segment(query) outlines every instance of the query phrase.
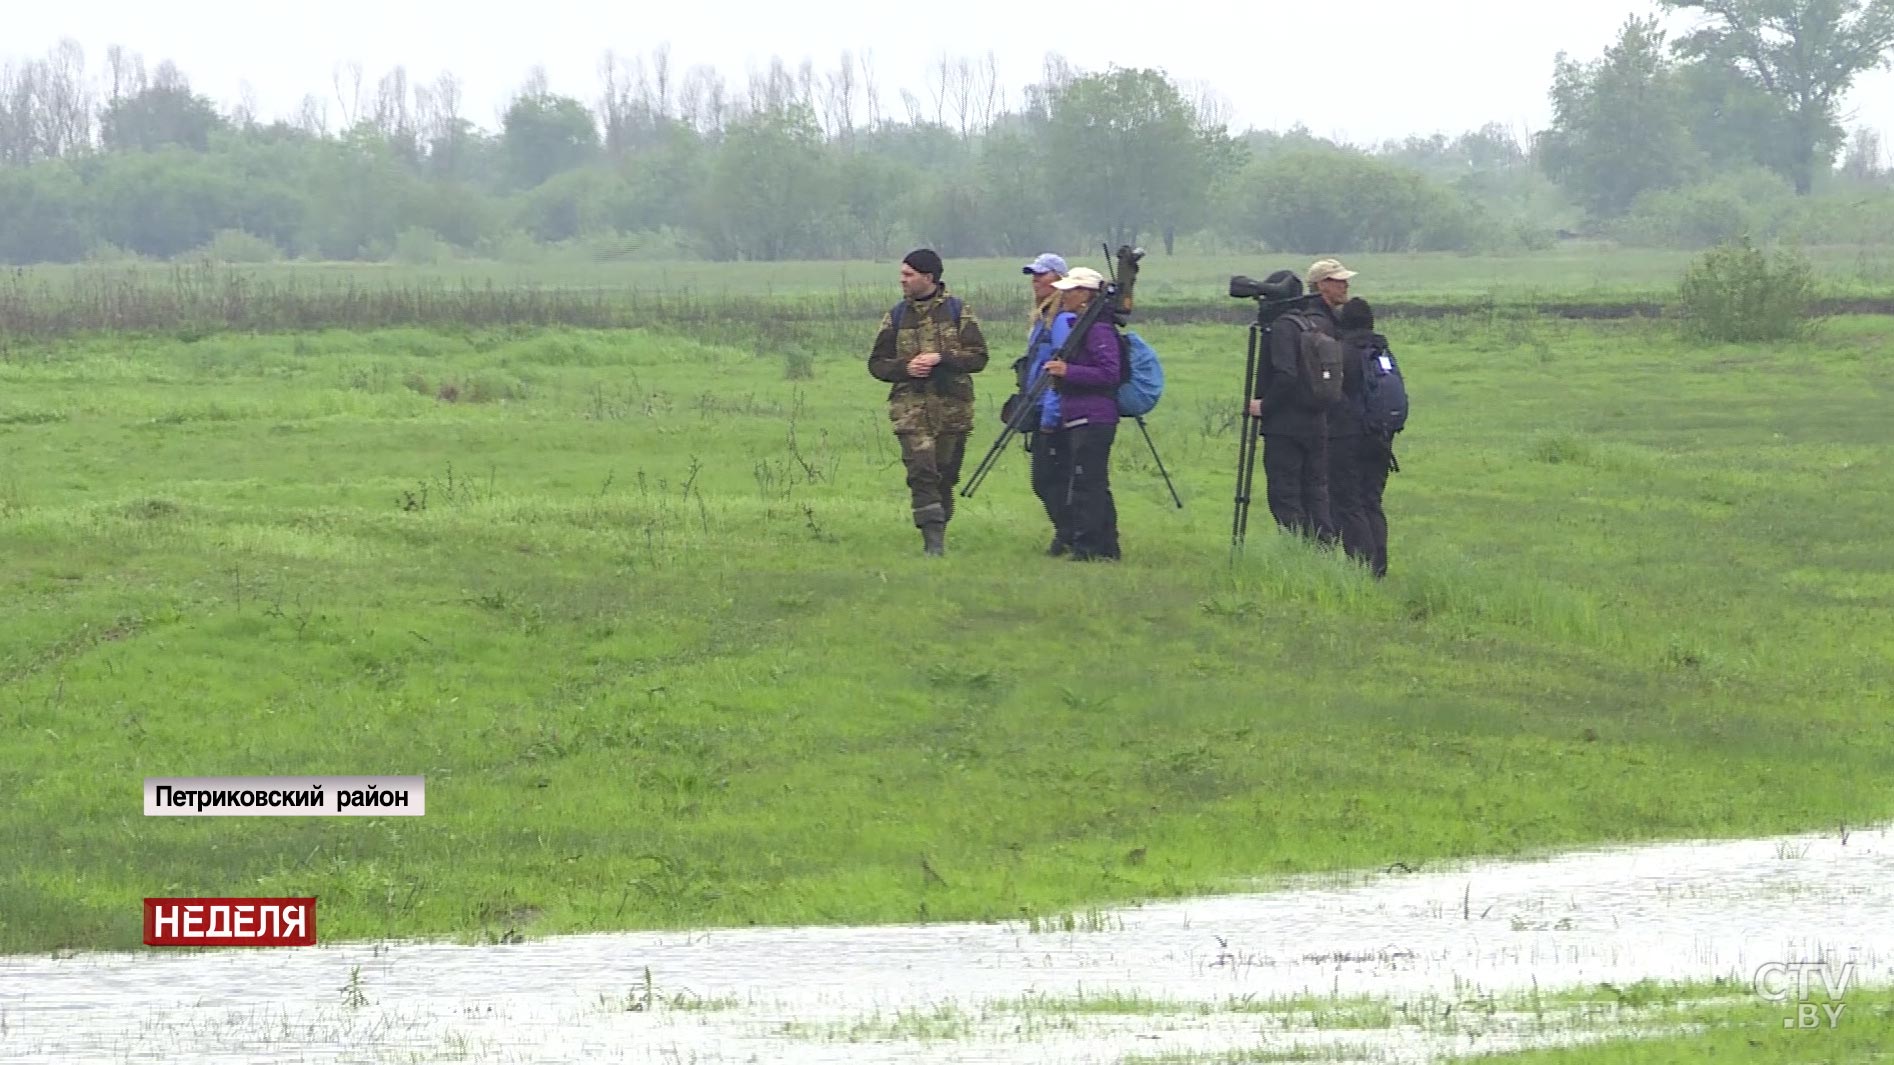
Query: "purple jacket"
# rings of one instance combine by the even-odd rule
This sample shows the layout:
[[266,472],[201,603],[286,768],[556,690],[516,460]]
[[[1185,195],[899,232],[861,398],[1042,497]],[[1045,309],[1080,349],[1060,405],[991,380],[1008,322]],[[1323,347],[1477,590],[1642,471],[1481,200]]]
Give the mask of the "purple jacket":
[[[1099,321],[1090,329],[1083,344],[1069,362],[1064,382],[1058,385],[1060,428],[1082,419],[1092,424],[1114,424],[1119,421],[1116,394],[1120,384],[1120,351],[1116,330],[1109,321]],[[1077,321],[1077,315],[1067,312],[1058,316],[1053,325],[1052,343],[1055,351],[1065,343]]]

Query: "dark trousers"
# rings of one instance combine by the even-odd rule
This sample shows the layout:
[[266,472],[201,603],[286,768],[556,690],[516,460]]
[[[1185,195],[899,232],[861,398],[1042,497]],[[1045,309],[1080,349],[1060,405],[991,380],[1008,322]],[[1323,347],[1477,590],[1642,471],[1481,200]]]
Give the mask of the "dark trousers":
[[1328,439],[1324,436],[1306,436],[1265,433],[1263,443],[1263,467],[1266,480],[1266,496],[1272,516],[1283,529],[1326,543],[1335,539],[1329,496]]
[[1039,499],[1054,530],[1054,537],[1057,542],[1069,545],[1064,517],[1070,476],[1070,455],[1064,433],[1035,432],[1031,437],[1031,483],[1035,496]]
[[1382,502],[1392,460],[1390,443],[1383,438],[1373,435],[1355,435],[1330,439],[1330,493],[1335,522],[1345,550],[1349,557],[1368,566],[1377,578],[1385,575],[1387,568],[1387,528]]
[[1079,425],[1063,431],[1063,446],[1068,449],[1069,476],[1064,519],[1066,538],[1075,560],[1118,559],[1120,554],[1115,503],[1109,483],[1109,462],[1117,428],[1117,423]]
[[967,437],[966,433],[948,432],[932,433],[898,432],[907,484],[910,490],[914,523],[917,527],[937,522],[944,523],[952,518],[955,490],[959,482]]

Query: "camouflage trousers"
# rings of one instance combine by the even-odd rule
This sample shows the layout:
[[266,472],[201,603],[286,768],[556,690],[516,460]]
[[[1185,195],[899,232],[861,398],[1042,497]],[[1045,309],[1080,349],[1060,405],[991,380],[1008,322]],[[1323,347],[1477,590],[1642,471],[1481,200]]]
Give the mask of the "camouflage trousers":
[[968,434],[964,431],[898,430],[896,434],[901,446],[914,523],[917,527],[936,522],[951,521],[956,488],[959,482]]
[[968,435],[972,427],[972,401],[942,396],[912,396],[898,398],[890,404],[889,414],[894,432],[900,443],[907,484],[910,491],[914,525],[918,527],[951,520]]

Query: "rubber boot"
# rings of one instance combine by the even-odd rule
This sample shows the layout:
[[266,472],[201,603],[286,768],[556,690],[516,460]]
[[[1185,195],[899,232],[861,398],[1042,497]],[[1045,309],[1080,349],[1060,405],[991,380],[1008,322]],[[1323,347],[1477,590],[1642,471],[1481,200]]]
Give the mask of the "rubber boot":
[[921,526],[924,540],[924,553],[929,556],[943,556],[945,548],[944,543],[945,523],[939,522],[931,522]]

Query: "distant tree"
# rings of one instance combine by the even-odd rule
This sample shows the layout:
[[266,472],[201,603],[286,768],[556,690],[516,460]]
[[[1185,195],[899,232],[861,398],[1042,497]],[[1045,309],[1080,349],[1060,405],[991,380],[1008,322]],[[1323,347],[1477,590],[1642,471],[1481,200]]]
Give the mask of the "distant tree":
[[1539,135],[1539,157],[1547,172],[1596,217],[1614,218],[1623,214],[1643,191],[1686,183],[1700,171],[1701,154],[1690,137],[1676,68],[1665,53],[1665,38],[1655,19],[1630,18],[1623,24],[1618,38],[1597,62],[1581,64],[1559,54],[1551,96],[1553,115],[1552,127]]
[[1311,254],[1357,251],[1402,251],[1415,247],[1422,232],[1440,220],[1449,203],[1447,194],[1414,169],[1352,151],[1330,148],[1278,152],[1254,161],[1235,184],[1234,208],[1240,232],[1277,250]]
[[1844,176],[1859,183],[1877,183],[1885,177],[1886,171],[1883,164],[1884,154],[1881,137],[1878,131],[1865,127],[1856,128],[1840,171]]
[[510,177],[518,187],[531,188],[560,173],[580,166],[596,158],[600,151],[599,133],[592,114],[576,99],[544,92],[536,92],[519,96],[505,112],[501,137],[502,149]]
[[840,207],[838,223],[841,227],[838,244],[848,255],[880,259],[889,255],[894,234],[910,207],[910,193],[920,182],[920,174],[915,169],[876,155],[844,150],[837,162],[834,188]]
[[1886,65],[1894,42],[1894,0],[1703,0],[1658,0],[1662,8],[1703,13],[1707,23],[1676,43],[1678,54],[1735,70],[1779,102],[1788,117],[1792,179],[1798,194],[1809,193],[1817,168],[1826,169],[1842,139],[1836,116],[1839,104],[1859,74]]
[[812,252],[811,241],[835,203],[828,162],[812,110],[793,102],[777,110],[758,111],[727,127],[700,208],[705,227],[723,253],[736,258],[774,260]]
[[177,146],[200,152],[207,150],[213,134],[227,128],[228,124],[209,99],[196,94],[181,79],[171,80],[161,79],[151,86],[128,96],[112,100],[101,113],[100,129],[103,146],[109,151],[153,151],[166,146]]
[[64,162],[24,168],[0,168],[0,262],[16,264],[77,261],[87,253],[90,235],[86,217],[88,205],[85,188],[69,164]]
[[242,180],[215,157],[172,146],[149,152],[126,153],[105,158],[90,188],[99,237],[120,248],[155,257],[172,257],[206,244],[219,230],[239,228],[234,212],[243,192]]
[[984,204],[985,227],[996,245],[1003,252],[1016,255],[1035,254],[1050,247],[1058,228],[1059,203],[1044,145],[1016,132],[989,133],[982,143],[978,184]]
[[1057,89],[1051,98],[1048,150],[1053,169],[1066,180],[1065,206],[1086,229],[1115,243],[1134,242],[1140,233],[1152,232],[1155,227],[1193,216],[1203,209],[1214,176],[1213,145],[1224,139],[1221,130],[1199,129],[1197,108],[1162,72],[1146,69],[1114,69],[1105,73],[1082,76]]
[[[1694,142],[1703,150],[1707,170],[1719,173],[1754,166],[1766,167],[1792,182],[1798,165],[1793,119],[1784,103],[1733,66],[1712,60],[1697,60],[1684,63],[1679,70],[1685,120]],[[1832,151],[1832,143],[1824,143],[1819,150]]]

